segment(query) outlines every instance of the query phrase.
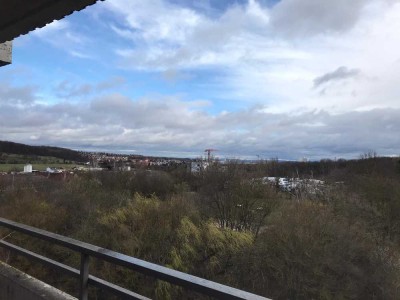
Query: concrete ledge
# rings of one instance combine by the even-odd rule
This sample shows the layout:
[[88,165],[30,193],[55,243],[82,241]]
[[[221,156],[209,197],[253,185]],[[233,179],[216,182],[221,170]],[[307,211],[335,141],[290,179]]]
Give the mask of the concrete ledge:
[[12,41],[8,41],[10,42],[7,42],[0,44],[0,67],[11,63],[12,61]]
[[0,262],[0,299],[3,300],[75,300],[77,299],[51,286],[28,275],[4,263]]

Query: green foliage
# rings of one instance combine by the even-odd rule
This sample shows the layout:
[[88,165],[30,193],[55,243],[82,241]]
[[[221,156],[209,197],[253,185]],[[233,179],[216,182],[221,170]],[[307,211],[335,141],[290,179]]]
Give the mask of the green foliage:
[[380,232],[387,238],[400,243],[400,180],[396,178],[376,176],[363,176],[359,175],[354,177],[353,180],[352,190],[356,191],[367,202],[363,205],[368,205],[373,209],[373,213],[367,221],[371,223],[372,226],[377,227]]
[[[398,299],[400,240],[400,174],[398,170],[398,159],[368,157],[352,162],[328,161],[305,163],[264,162],[255,166],[233,162],[226,165],[214,164],[199,175],[191,175],[177,169],[171,172],[155,171],[82,173],[65,182],[54,182],[47,178],[31,176],[14,178],[8,176],[0,177],[0,216],[71,237],[178,270],[250,291],[275,299]],[[203,299],[198,294],[190,293],[183,289],[104,262],[92,261],[90,270],[95,275],[156,299]],[[324,180],[331,183],[318,198],[305,193],[295,198],[255,179],[278,171],[284,174],[298,174],[305,177],[311,171],[325,176]],[[79,266],[79,256],[50,245],[3,230],[1,236],[31,250],[75,267]],[[76,290],[75,282],[45,268],[1,251],[0,258],[35,276],[72,293]],[[93,299],[111,299],[108,294],[93,291]]]
[[395,299],[399,297],[396,287],[398,280],[398,256],[391,244],[383,243],[376,245],[374,237],[360,224],[351,224],[340,216],[336,216],[330,208],[324,205],[308,202],[289,204],[278,211],[271,218],[267,227],[258,238],[254,246],[248,250],[247,257],[241,264],[241,272],[237,274],[248,288],[254,288],[259,294],[268,289],[271,291],[270,296],[275,299]]
[[131,183],[131,191],[138,192],[144,195],[149,196],[152,194],[154,194],[160,198],[165,199],[174,193],[175,185],[172,177],[168,173],[161,171],[147,171],[141,170],[136,173],[134,178]]
[[266,185],[259,181],[248,178],[241,168],[240,164],[236,163],[231,163],[223,167],[216,165],[212,166],[203,173],[200,193],[203,202],[207,204],[208,214],[210,214],[218,221],[220,228],[229,228],[233,230],[246,231],[251,231],[257,234],[263,224],[264,220],[277,205],[283,197],[272,187]]

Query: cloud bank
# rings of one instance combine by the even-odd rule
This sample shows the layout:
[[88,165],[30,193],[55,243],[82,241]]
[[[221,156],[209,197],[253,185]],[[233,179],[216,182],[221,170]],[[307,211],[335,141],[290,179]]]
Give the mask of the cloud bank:
[[[11,140],[25,143],[61,145],[79,149],[107,149],[117,151],[123,149],[133,149],[139,153],[158,155],[167,155],[200,156],[208,144],[220,150],[219,154],[228,157],[246,157],[259,155],[265,158],[278,157],[286,159],[295,159],[305,156],[316,159],[327,157],[354,157],[370,149],[379,149],[379,153],[389,155],[398,154],[400,139],[398,133],[400,129],[400,109],[383,109],[335,114],[322,110],[280,113],[266,112],[264,106],[255,106],[234,112],[225,112],[215,115],[205,112],[208,103],[200,102],[188,102],[176,97],[162,97],[158,99],[131,99],[120,94],[110,94],[93,98],[84,104],[65,101],[50,105],[31,100],[37,97],[32,89],[29,93],[24,92],[27,101],[14,102],[0,101],[0,140]],[[21,87],[7,86],[7,96],[15,99],[21,97]]]

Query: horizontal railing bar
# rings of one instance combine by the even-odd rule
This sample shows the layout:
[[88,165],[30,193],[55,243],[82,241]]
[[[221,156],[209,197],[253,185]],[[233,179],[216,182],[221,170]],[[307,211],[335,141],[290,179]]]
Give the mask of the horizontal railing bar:
[[[71,267],[35,253],[5,241],[0,240],[0,246],[16,253],[19,255],[26,257],[41,263],[49,267],[65,273],[75,278],[79,278],[80,275],[78,270]],[[107,290],[120,297],[123,299],[136,300],[150,300],[152,299],[143,296],[121,287],[91,275],[89,275],[89,285],[92,285],[102,289]]]
[[99,278],[89,275],[89,285],[92,285],[97,287],[101,289],[107,290],[120,297],[123,299],[147,300],[151,300],[151,299],[133,292],[119,286],[111,283]]
[[66,265],[50,259],[33,252],[20,247],[2,240],[0,240],[0,246],[7,249],[12,251],[19,255],[29,258],[33,260],[41,263],[47,266],[62,272],[66,273],[71,276],[77,278],[79,278],[79,270],[73,268]]
[[2,218],[0,218],[0,225],[8,228],[17,231],[63,246],[72,250],[92,256],[117,265],[123,266],[141,273],[147,275],[202,293],[206,295],[215,297],[221,299],[255,299],[253,300],[269,299],[257,295],[234,288],[191,275],[148,262],[103,248],[60,235],[19,223]]

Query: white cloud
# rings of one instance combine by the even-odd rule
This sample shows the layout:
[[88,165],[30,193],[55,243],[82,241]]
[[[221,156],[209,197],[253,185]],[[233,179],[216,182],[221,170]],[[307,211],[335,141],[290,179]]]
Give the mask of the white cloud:
[[[284,111],[293,107],[319,108],[340,111],[370,107],[400,106],[394,100],[399,94],[393,78],[400,70],[400,65],[393,62],[400,60],[400,41],[397,31],[400,25],[400,4],[389,0],[322,1],[314,0],[283,0],[270,9],[254,0],[249,1],[243,5],[234,5],[215,18],[203,12],[169,3],[161,0],[143,1],[115,0],[106,3],[106,7],[120,17],[112,27],[122,37],[132,42],[131,47],[119,48],[116,53],[121,57],[121,67],[145,71],[188,70],[195,71],[201,69],[217,70],[224,75],[220,84],[226,86],[225,98],[229,99],[267,104],[272,111]],[[362,78],[357,78],[349,84],[339,82],[322,91],[313,91],[314,79],[335,70],[345,65],[349,70],[357,70],[363,74]]]
[[337,32],[344,32],[350,30],[357,22],[361,16],[363,8],[373,0],[354,0],[350,1],[346,0],[327,1],[313,0],[282,0],[274,7],[272,17],[272,27],[281,34],[290,37],[297,37],[308,38],[312,35],[324,33]]
[[66,52],[70,55],[78,58],[85,59],[91,59],[94,57],[89,54],[88,47],[90,40],[89,38],[77,30],[76,26],[73,26],[67,19],[63,19],[54,21],[44,27],[37,29],[32,32],[32,36],[38,38],[42,41],[49,44],[54,47]]
[[261,33],[269,18],[268,13],[256,1],[250,1],[248,6],[234,6],[224,13],[219,19],[215,20],[194,10],[177,6],[160,0],[146,1],[128,1],[119,0],[106,3],[111,11],[116,12],[119,17],[123,17],[124,22],[118,26],[113,24],[109,27],[122,37],[132,40],[133,48],[120,49],[116,52],[124,58],[123,65],[143,70],[148,69],[165,70],[171,68],[188,68],[206,66],[222,66],[236,63],[239,59],[243,58],[249,49],[245,45],[245,36],[257,38],[251,31],[255,30],[256,34]]
[[84,83],[77,84],[77,83],[71,80],[63,80],[57,84],[54,89],[56,96],[62,98],[66,99],[77,98],[82,98],[94,95],[95,94],[99,94],[108,90],[117,88],[123,86],[125,83],[125,79],[119,76],[115,76],[94,84]]

